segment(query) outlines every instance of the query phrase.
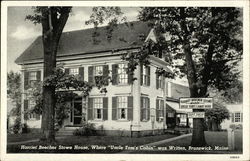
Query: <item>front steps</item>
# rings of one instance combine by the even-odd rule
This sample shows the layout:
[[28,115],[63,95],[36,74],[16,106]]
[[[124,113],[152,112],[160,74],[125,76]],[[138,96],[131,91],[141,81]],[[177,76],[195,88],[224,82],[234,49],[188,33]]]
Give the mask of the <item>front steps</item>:
[[63,127],[56,132],[56,136],[72,136],[74,131],[78,128],[80,127]]

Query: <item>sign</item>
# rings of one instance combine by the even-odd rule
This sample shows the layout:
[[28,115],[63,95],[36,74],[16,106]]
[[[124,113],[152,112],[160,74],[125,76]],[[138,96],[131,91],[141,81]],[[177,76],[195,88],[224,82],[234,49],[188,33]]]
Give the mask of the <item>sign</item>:
[[180,98],[180,109],[207,109],[212,108],[213,104],[213,102],[212,98]]
[[189,112],[188,114],[188,118],[205,118],[205,112]]

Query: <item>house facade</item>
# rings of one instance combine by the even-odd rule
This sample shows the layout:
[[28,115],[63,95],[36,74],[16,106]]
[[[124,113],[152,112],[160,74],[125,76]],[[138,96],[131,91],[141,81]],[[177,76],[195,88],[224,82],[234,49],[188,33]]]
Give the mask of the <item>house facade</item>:
[[221,124],[221,129],[227,129],[232,127],[239,128],[241,129],[243,126],[243,108],[242,104],[227,104],[226,107],[228,110],[230,115],[229,119],[225,119]]
[[[181,111],[177,112],[166,111],[168,106],[172,107],[171,100],[179,100],[174,97],[183,95],[173,90],[175,84],[174,80],[170,80],[156,75],[156,70],[158,66],[168,70],[166,61],[162,57],[152,56],[149,57],[150,66],[138,66],[132,75],[126,72],[127,62],[122,60],[121,57],[124,53],[129,53],[133,54],[139,52],[141,47],[145,40],[151,39],[152,34],[152,30],[147,24],[140,22],[134,22],[130,28],[125,25],[120,25],[114,30],[112,39],[107,40],[105,34],[105,27],[98,29],[99,36],[94,39],[92,35],[95,30],[91,29],[82,30],[63,33],[58,47],[57,64],[63,64],[66,73],[80,76],[82,80],[95,84],[95,76],[100,76],[111,77],[112,81],[106,85],[107,93],[101,93],[97,86],[92,89],[87,98],[82,96],[82,91],[73,91],[79,96],[67,104],[72,108],[68,118],[64,120],[63,127],[79,127],[83,122],[88,123],[93,123],[97,129],[104,129],[106,134],[115,135],[131,135],[131,132],[138,136],[144,135],[161,133],[171,125],[167,122],[171,122],[169,118],[180,119],[179,123],[187,125],[189,121]],[[35,104],[29,91],[32,84],[37,81],[42,81],[43,75],[43,50],[41,37],[38,37],[16,60],[17,64],[21,65],[22,69],[22,112],[33,108]],[[41,116],[36,114],[31,114],[27,116],[22,113],[22,122],[27,124],[30,128],[41,128]]]

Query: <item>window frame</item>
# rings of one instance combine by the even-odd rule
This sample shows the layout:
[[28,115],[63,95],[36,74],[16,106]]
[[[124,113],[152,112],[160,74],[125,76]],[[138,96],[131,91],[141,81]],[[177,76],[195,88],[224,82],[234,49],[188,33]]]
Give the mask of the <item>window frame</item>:
[[147,97],[142,97],[143,101],[142,102],[142,107],[141,112],[145,112],[142,114],[142,119],[143,117],[142,121],[146,121],[150,120],[150,116],[147,114],[150,113],[150,101],[147,101],[150,99]]
[[[95,97],[97,98],[93,98],[93,111],[94,111],[93,113],[94,117],[93,115],[93,120],[103,120],[103,98],[101,97]],[[99,109],[100,111],[101,118],[98,118],[98,113]]]
[[144,66],[143,64],[142,69],[142,76],[141,74],[142,78],[142,85],[145,86],[151,86],[147,84],[149,84],[150,75],[149,72],[149,68],[151,67],[147,66]]
[[120,85],[124,85],[128,84],[128,74],[126,70],[127,67],[128,69],[128,64],[124,63],[120,63],[122,64],[118,64],[117,75],[117,84]]
[[158,89],[163,89],[164,85],[163,84],[163,76],[161,75],[156,75],[156,80],[157,82],[155,83],[158,83]]
[[[75,67],[76,68],[69,68],[69,74],[72,75],[79,75],[79,68]],[[74,70],[75,70],[75,71],[74,72]],[[73,71],[73,72],[72,73],[72,71]]]
[[[241,113],[239,112],[235,112],[234,115],[234,122],[237,122],[237,123],[241,122]],[[239,114],[239,116],[236,116],[236,114]],[[238,121],[236,121],[236,120],[237,120]]]
[[[128,97],[126,96],[118,96],[117,99],[117,120],[128,120]],[[121,110],[124,109],[125,111],[125,118],[122,118],[121,115],[120,109]]]
[[[96,67],[95,65],[93,71],[94,69],[93,74],[94,78],[96,76],[103,76],[104,74],[104,69],[102,65],[97,65]],[[98,73],[98,71],[99,71],[99,72]]]

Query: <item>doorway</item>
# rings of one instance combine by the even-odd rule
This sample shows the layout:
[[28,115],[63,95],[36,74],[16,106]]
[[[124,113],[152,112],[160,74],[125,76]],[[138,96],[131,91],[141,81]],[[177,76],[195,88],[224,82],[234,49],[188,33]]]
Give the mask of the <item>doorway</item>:
[[76,125],[80,125],[82,121],[82,102],[81,98],[78,98],[74,100],[74,104],[73,119],[73,124]]

